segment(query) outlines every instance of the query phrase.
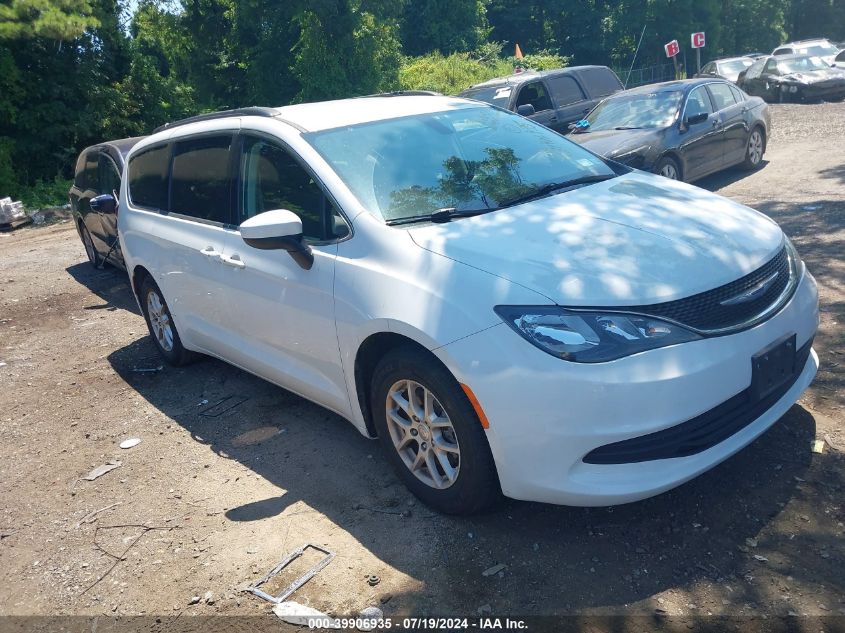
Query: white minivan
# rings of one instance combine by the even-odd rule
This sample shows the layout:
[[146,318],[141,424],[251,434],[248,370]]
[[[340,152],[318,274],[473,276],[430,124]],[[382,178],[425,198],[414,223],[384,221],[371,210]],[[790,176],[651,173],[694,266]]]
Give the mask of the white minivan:
[[250,108],[197,117],[168,126],[135,145],[128,156],[120,198],[119,232],[130,281],[156,344],[169,363],[184,364],[198,353],[214,356],[310,399],[351,421],[364,435],[378,438],[400,477],[420,499],[445,513],[470,513],[489,506],[501,496],[572,505],[610,505],[642,499],[683,483],[739,451],[776,422],[810,385],[819,364],[811,345],[819,323],[816,283],[779,227],[759,212],[692,186],[651,175],[600,158],[540,124],[478,102],[441,96],[385,95],[277,108]]

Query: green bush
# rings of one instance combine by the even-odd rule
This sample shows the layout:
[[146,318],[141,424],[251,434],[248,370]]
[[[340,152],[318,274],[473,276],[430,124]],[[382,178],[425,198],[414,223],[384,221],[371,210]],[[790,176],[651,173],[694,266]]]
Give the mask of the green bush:
[[42,208],[63,206],[68,203],[68,193],[73,181],[56,176],[52,181],[46,180],[40,180],[31,186],[20,188],[18,192],[19,197],[27,211],[30,211]]

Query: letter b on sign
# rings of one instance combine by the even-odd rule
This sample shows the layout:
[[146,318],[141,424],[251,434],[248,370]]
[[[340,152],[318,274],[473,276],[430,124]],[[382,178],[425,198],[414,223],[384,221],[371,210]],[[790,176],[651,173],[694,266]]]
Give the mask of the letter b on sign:
[[671,58],[676,56],[679,52],[679,45],[677,40],[672,40],[672,41],[664,45],[665,52],[667,57]]
[[705,32],[699,32],[691,34],[691,45],[693,49],[701,48],[705,47]]

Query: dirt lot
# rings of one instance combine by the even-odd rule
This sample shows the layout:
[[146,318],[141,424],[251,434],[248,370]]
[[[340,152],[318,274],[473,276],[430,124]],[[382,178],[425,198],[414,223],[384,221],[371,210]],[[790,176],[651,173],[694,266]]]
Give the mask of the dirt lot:
[[[386,615],[475,615],[482,606],[496,614],[845,615],[844,489],[845,311],[845,103],[773,107],[775,128],[762,169],[750,175],[732,170],[698,184],[770,213],[793,239],[819,283],[822,300],[821,329],[815,345],[823,364],[814,385],[778,424],[746,450],[704,476],[657,498],[616,508],[586,509],[508,502],[494,514],[468,519],[439,516],[415,501],[391,473],[376,444],[360,436],[349,423],[307,401],[217,361],[207,360],[187,368],[145,372],[161,365],[122,272],[93,270],[70,223],[28,228],[0,236],[0,567],[6,580],[0,593],[0,614],[176,615],[249,614],[270,617],[267,603],[239,591],[299,545],[312,541],[336,551],[337,558],[293,598],[334,615],[350,615],[369,605],[380,605]],[[122,465],[94,481],[80,480],[91,469],[116,458]],[[214,418],[200,413],[228,397],[215,411],[238,405]],[[124,451],[117,444],[134,436],[143,442]],[[484,577],[481,572],[500,562],[504,572]],[[813,440],[826,438],[822,454],[811,451]],[[188,604],[210,590],[213,601]],[[375,587],[366,581],[373,573],[381,579]]]

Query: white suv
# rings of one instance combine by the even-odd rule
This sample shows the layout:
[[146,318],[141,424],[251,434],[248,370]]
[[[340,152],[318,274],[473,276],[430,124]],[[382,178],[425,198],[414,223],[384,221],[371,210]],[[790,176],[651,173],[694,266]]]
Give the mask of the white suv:
[[791,407],[815,375],[819,361],[810,347],[818,324],[817,285],[776,223],[748,208],[700,189],[608,162],[539,124],[479,102],[436,96],[377,96],[365,98],[206,115],[170,126],[137,144],[130,153],[120,199],[119,232],[132,285],[159,350],[172,364],[184,364],[197,352],[212,355],[289,389],[345,417],[367,436],[378,438],[399,475],[419,498],[446,513],[470,513],[508,497],[574,505],[609,505],[645,498],[676,486],[721,462],[760,435]]

